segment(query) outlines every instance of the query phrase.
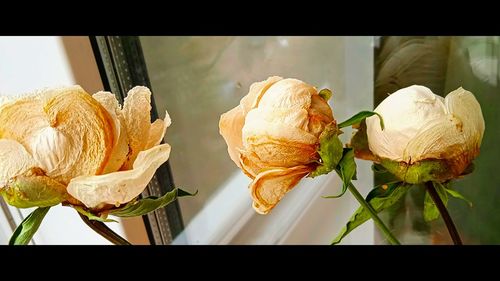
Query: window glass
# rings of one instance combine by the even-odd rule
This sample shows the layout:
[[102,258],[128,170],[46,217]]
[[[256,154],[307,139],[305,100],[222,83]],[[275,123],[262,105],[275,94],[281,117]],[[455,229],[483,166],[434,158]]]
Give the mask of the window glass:
[[[333,104],[335,118],[346,119],[361,109],[372,109],[373,86],[373,37],[259,37],[184,37],[140,37],[141,43],[160,118],[166,109],[174,120],[166,135],[166,142],[172,144],[172,152],[169,160],[176,186],[200,191],[198,196],[180,200],[181,211],[188,230],[191,226],[195,231],[181,243],[266,243],[328,243],[358,206],[350,200],[350,195],[338,200],[323,200],[320,195],[329,195],[337,192],[340,186],[337,176],[333,174],[315,179],[305,179],[267,216],[255,215],[247,189],[250,180],[239,171],[227,154],[227,147],[219,132],[218,123],[221,114],[238,105],[241,98],[247,94],[251,84],[273,75],[300,79],[319,88],[331,88],[334,92]],[[360,168],[360,189],[368,191],[372,186],[370,168],[363,163]],[[368,231],[366,237],[359,237],[351,243],[371,243],[373,232]],[[232,215],[236,216],[224,225],[222,217]],[[343,136],[344,141],[349,139],[350,133],[348,129]],[[365,231],[373,226],[367,222]],[[242,226],[236,234],[233,228]]]
[[[479,157],[474,161],[475,169],[473,173],[455,181],[453,187],[474,203],[471,209],[465,201],[451,198],[448,205],[450,214],[465,244],[500,244],[500,215],[497,210],[500,194],[497,184],[500,180],[500,175],[497,171],[500,139],[500,130],[498,105],[500,101],[499,91],[500,37],[382,37],[379,44],[375,49],[375,104],[379,103],[388,94],[401,88],[417,84],[428,86],[434,93],[444,96],[460,86],[472,92],[480,103],[486,126]],[[423,219],[422,211],[425,192],[424,188],[413,188],[402,202],[392,209],[386,215],[403,243],[448,244],[452,243],[446,227],[441,218],[427,224]]]

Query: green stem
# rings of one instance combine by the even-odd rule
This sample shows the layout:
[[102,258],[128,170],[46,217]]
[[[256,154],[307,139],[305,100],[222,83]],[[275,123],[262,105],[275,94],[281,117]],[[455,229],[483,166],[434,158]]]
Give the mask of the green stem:
[[105,238],[109,241],[116,245],[132,245],[129,242],[120,236],[108,227],[102,222],[94,220],[90,220],[87,216],[78,213],[83,221],[91,228],[96,232]]
[[365,200],[352,183],[349,183],[348,188],[349,190],[363,207],[365,209],[368,211],[371,217],[377,226],[383,233],[388,241],[393,245],[400,245],[400,243],[393,235],[387,227],[383,222],[378,216],[377,213],[369,203]]
[[432,199],[436,205],[445,223],[449,233],[455,245],[463,245],[461,239],[448,211],[437,192],[432,182],[426,182],[426,187],[429,194]]

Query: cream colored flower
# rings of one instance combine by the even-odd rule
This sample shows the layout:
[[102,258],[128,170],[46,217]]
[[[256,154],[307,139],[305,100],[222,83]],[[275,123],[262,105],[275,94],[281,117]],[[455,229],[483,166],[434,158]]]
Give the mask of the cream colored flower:
[[[385,127],[383,131],[380,126],[378,117],[374,116],[366,119],[368,141],[371,152],[383,161],[398,162],[400,167],[407,169],[411,165],[421,165],[425,163],[437,165],[433,168],[427,167],[432,174],[440,173],[439,180],[449,179],[460,175],[478,154],[484,131],[485,125],[480,106],[472,93],[461,88],[451,92],[444,98],[434,94],[431,90],[423,86],[416,85],[401,89],[390,95],[374,110],[383,117]],[[426,176],[422,174],[412,180],[417,182]],[[438,166],[442,171],[436,171]]]
[[238,167],[254,181],[249,186],[253,200],[253,207],[258,213],[267,214],[282,198],[291,189],[305,176],[316,168],[319,157],[317,151],[319,144],[319,136],[327,124],[334,123],[333,113],[326,100],[319,95],[316,88],[296,79],[284,79],[280,77],[273,76],[264,81],[251,84],[249,93],[241,101],[239,105],[226,113],[222,114],[219,125],[221,134],[227,143],[229,155]]
[[50,189],[53,182],[66,187],[67,194],[62,195],[63,200],[69,201],[74,204],[82,204],[89,208],[98,209],[106,206],[106,204],[117,205],[129,202],[142,192],[158,167],[168,159],[170,151],[169,144],[160,144],[171,122],[167,112],[164,120],[159,119],[150,124],[150,99],[151,93],[147,87],[136,87],[130,90],[122,109],[112,92],[99,92],[91,96],[78,86],[53,89],[45,89],[34,94],[15,99],[4,99],[0,105],[0,188],[9,203],[20,206],[30,205],[29,199],[35,201],[40,198],[25,198],[16,179],[22,178],[23,182],[37,183]]

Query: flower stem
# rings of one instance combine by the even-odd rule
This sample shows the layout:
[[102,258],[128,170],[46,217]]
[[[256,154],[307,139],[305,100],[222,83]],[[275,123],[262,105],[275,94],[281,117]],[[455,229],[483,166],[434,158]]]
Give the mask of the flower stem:
[[383,233],[388,241],[393,245],[400,245],[400,243],[393,235],[387,227],[383,222],[378,216],[377,213],[369,203],[365,200],[352,183],[349,183],[348,188],[349,190],[363,207],[365,209],[368,211],[371,217],[377,226]]
[[435,188],[432,182],[426,182],[426,187],[429,194],[433,201],[436,205],[445,223],[449,233],[455,245],[462,245],[462,242],[457,230],[452,220],[446,207],[442,201]]
[[86,224],[96,232],[105,238],[109,241],[116,245],[133,245],[130,243],[125,239],[120,236],[108,227],[102,222],[94,220],[91,220],[86,216],[79,213],[79,214],[81,218],[85,223]]

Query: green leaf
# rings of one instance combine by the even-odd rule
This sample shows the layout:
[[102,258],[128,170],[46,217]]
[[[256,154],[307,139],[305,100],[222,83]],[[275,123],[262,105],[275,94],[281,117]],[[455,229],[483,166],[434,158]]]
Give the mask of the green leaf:
[[321,197],[326,198],[337,198],[342,196],[346,191],[348,186],[354,178],[356,180],[356,164],[354,158],[354,153],[353,149],[349,148],[343,148],[343,156],[335,170],[341,179],[342,179],[343,185],[341,193],[337,195],[323,196]]
[[[379,186],[373,189],[367,196],[367,201],[374,209],[378,213],[388,208],[393,205],[401,199],[406,193],[409,189],[409,186],[398,182]],[[353,230],[371,218],[370,213],[361,206],[355,212],[351,217],[348,223],[342,229],[336,238],[333,240],[332,245],[340,243],[342,239],[346,236]]]
[[345,121],[340,123],[338,126],[339,129],[356,124],[358,124],[365,119],[371,116],[376,115],[379,117],[381,129],[384,130],[384,123],[382,118],[381,115],[375,112],[371,111],[362,111]]
[[[429,222],[439,218],[440,214],[438,208],[427,191],[424,198],[424,207],[423,211],[424,221]],[[434,182],[434,187],[436,190],[444,205],[447,206],[448,198],[447,194],[446,189],[443,185],[437,182]]]
[[323,89],[318,93],[320,97],[321,96],[325,101],[327,101],[331,98],[333,94],[331,90],[324,88],[326,89]]
[[39,207],[24,219],[21,224],[17,227],[12,236],[9,242],[9,245],[27,245],[31,240],[34,234],[35,234],[48,211],[49,211],[50,207]]
[[109,214],[120,217],[126,217],[141,216],[153,211],[159,208],[161,208],[169,204],[175,200],[179,197],[188,196],[194,196],[199,192],[190,193],[181,189],[175,188],[175,189],[158,198],[158,197],[153,196],[141,199],[134,202],[131,202],[120,208],[111,210]]
[[461,199],[465,201],[469,204],[470,207],[473,207],[473,203],[462,195],[458,191],[447,188],[446,187],[445,191],[455,198]]
[[86,216],[89,220],[92,220],[104,222],[118,222],[115,220],[106,218],[106,216],[98,216],[94,214],[90,211],[85,209],[81,206],[77,206],[71,205],[71,207],[75,209],[79,213]]
[[327,174],[335,169],[342,157],[343,153],[343,147],[342,143],[338,137],[339,131],[334,123],[330,123],[321,134],[319,138],[319,146],[318,153],[322,161],[314,171],[310,173],[308,177],[313,178],[320,175]]

